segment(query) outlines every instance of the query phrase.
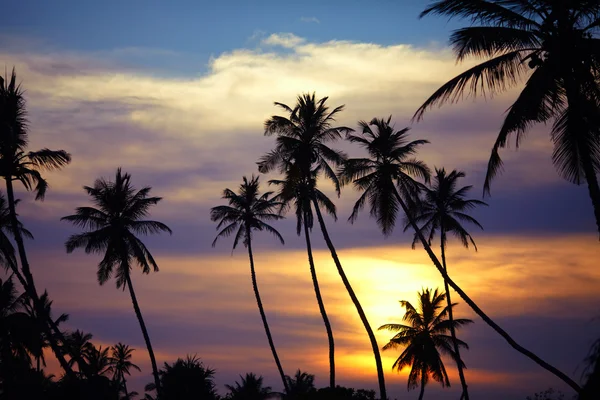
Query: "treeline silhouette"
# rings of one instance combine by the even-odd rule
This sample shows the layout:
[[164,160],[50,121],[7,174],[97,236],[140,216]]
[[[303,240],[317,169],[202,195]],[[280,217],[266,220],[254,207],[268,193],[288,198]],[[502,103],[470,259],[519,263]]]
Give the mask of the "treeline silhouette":
[[[413,234],[413,247],[421,245],[442,277],[445,290],[423,289],[418,308],[403,300],[404,324],[390,323],[379,328],[396,332],[382,350],[403,349],[392,368],[410,367],[408,390],[420,387],[419,400],[430,378],[445,387],[450,385],[442,355],[448,355],[458,368],[462,399],[470,399],[462,352],[468,345],[457,337],[456,331],[472,321],[454,317],[451,288],[486,323],[512,347],[570,386],[582,400],[599,397],[600,344],[592,347],[582,388],[576,381],[515,341],[501,326],[485,313],[449,275],[445,251],[449,235],[458,238],[465,247],[477,247],[465,224],[482,227],[468,212],[486,203],[466,197],[472,186],[459,186],[464,171],[431,168],[416,154],[427,140],[409,140],[409,128],[396,130],[390,117],[357,122],[359,129],[335,125],[344,105],[329,109],[327,97],[301,94],[293,106],[275,102],[283,113],[265,120],[264,135],[274,137],[274,149],[257,159],[258,173],[279,175],[267,182],[275,191],[261,191],[259,177],[244,178],[237,192],[226,188],[222,198],[228,203],[211,208],[210,219],[218,223],[214,246],[219,238],[233,236],[233,249],[241,243],[248,251],[253,292],[284,391],[277,393],[262,384],[262,377],[250,373],[228,387],[230,399],[260,399],[276,396],[292,399],[374,399],[376,392],[341,388],[336,383],[334,333],[323,301],[312,251],[313,229],[316,222],[342,281],[369,338],[378,378],[379,399],[388,400],[379,343],[349,279],[325,222],[324,213],[337,220],[337,206],[321,189],[323,180],[332,183],[339,198],[343,186],[351,185],[360,193],[348,221],[353,222],[366,205],[385,237],[391,234],[398,223]],[[600,170],[600,88],[597,81],[600,68],[600,3],[586,0],[442,0],[431,3],[420,16],[433,14],[471,19],[471,26],[454,31],[450,40],[459,61],[471,56],[485,60],[442,86],[418,110],[412,120],[421,120],[429,108],[469,95],[498,93],[525,80],[524,87],[508,111],[491,154],[484,186],[485,194],[503,164],[498,152],[514,134],[518,146],[529,128],[536,123],[551,123],[552,158],[561,176],[577,184],[586,182],[600,234],[600,188],[596,177]],[[13,69],[11,76],[0,77],[0,174],[6,182],[6,197],[0,195],[0,263],[10,275],[0,285],[0,398],[131,399],[139,395],[127,389],[127,377],[136,366],[131,362],[132,349],[121,343],[106,349],[92,345],[90,334],[60,329],[69,315],[52,316],[52,302],[47,291],[40,295],[31,272],[24,240],[33,237],[18,219],[14,182],[19,183],[42,201],[49,186],[42,172],[64,168],[72,159],[65,150],[29,150],[29,130],[24,96]],[[192,355],[159,368],[131,278],[131,269],[137,264],[145,274],[158,271],[158,264],[139,236],[172,232],[166,224],[146,219],[162,198],[150,196],[151,187],[136,189],[129,174],[118,168],[113,180],[101,178],[84,188],[93,206],[77,207],[74,214],[61,218],[83,230],[67,239],[67,253],[78,249],[103,255],[96,272],[100,286],[114,278],[117,288],[128,289],[151,362],[153,381],[146,386],[146,399],[219,398],[213,380],[215,372]],[[252,247],[253,234],[266,230],[284,245],[284,238],[272,224],[292,212],[296,218],[296,233],[305,239],[309,270],[328,339],[329,387],[316,390],[312,375],[298,371],[292,379],[284,372],[260,295]],[[365,150],[362,158],[350,158],[332,145],[343,139]],[[45,373],[45,349],[50,349],[62,369],[60,378]]]

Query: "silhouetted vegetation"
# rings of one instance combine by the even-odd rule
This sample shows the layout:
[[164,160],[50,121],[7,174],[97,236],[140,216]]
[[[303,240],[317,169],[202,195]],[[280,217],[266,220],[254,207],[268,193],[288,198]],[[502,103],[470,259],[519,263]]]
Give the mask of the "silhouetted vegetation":
[[[488,316],[449,275],[446,259],[448,235],[454,235],[466,248],[476,243],[463,225],[468,223],[484,229],[468,212],[485,202],[466,198],[471,186],[458,187],[465,172],[437,167],[434,174],[417,153],[429,140],[409,140],[409,127],[397,130],[392,124],[392,117],[358,121],[358,130],[335,123],[346,106],[328,107],[328,98],[306,93],[298,96],[293,106],[275,102],[284,115],[274,115],[264,122],[264,136],[274,136],[274,148],[258,159],[258,172],[279,174],[268,181],[277,191],[261,193],[258,177],[244,178],[237,192],[225,188],[222,198],[227,204],[210,208],[210,219],[219,224],[213,247],[219,238],[233,236],[233,250],[241,242],[248,251],[252,287],[269,345],[284,389],[280,392],[266,385],[262,376],[250,371],[225,387],[228,391],[222,398],[215,383],[216,370],[208,367],[196,356],[180,358],[159,368],[130,274],[135,264],[146,274],[159,271],[158,264],[139,236],[173,232],[165,223],[145,219],[162,198],[150,196],[151,187],[134,188],[129,174],[117,169],[114,180],[100,178],[84,189],[94,206],[77,207],[74,214],[61,218],[84,231],[70,236],[65,243],[68,254],[79,248],[102,256],[96,270],[100,286],[114,277],[117,289],[128,289],[150,360],[153,381],[145,386],[146,400],[262,400],[279,397],[288,400],[376,400],[376,391],[337,386],[334,334],[322,296],[313,255],[312,229],[316,220],[337,271],[367,333],[373,354],[380,400],[388,400],[379,346],[366,314],[343,267],[322,213],[338,220],[337,206],[322,187],[331,183],[338,198],[344,185],[351,185],[360,193],[348,219],[353,224],[366,205],[384,237],[391,236],[400,217],[413,236],[412,246],[421,245],[444,280],[444,291],[422,289],[417,307],[404,300],[399,303],[406,309],[402,324],[392,323],[379,327],[395,334],[381,350],[401,350],[391,370],[409,369],[408,390],[420,387],[420,400],[430,379],[448,388],[451,384],[444,360],[448,356],[457,366],[463,399],[470,400],[461,351],[469,346],[457,337],[456,331],[474,321],[453,315],[452,288],[478,316],[515,349],[570,386],[581,400],[600,399],[600,339],[591,348],[582,380],[583,386],[521,345]],[[599,51],[600,2],[584,0],[441,0],[432,2],[420,16],[435,15],[471,20],[471,25],[454,31],[449,39],[459,61],[472,57],[485,59],[439,88],[417,111],[413,119],[419,121],[430,108],[458,100],[463,94],[499,93],[524,81],[524,86],[506,116],[492,150],[483,187],[486,195],[503,164],[499,152],[514,134],[518,146],[529,129],[536,123],[551,123],[552,159],[560,175],[577,185],[586,181],[600,235],[600,120]],[[132,400],[142,396],[127,386],[133,371],[143,372],[133,361],[134,349],[121,342],[109,347],[95,346],[92,333],[64,328],[70,315],[57,313],[49,293],[36,287],[24,241],[34,237],[18,217],[14,181],[35,194],[35,200],[43,200],[49,186],[42,173],[68,166],[72,157],[66,150],[31,150],[25,96],[13,68],[11,76],[0,77],[0,175],[5,181],[6,198],[0,191],[0,264],[7,276],[0,280],[0,399],[53,399]],[[315,376],[298,369],[293,377],[285,375],[260,295],[252,245],[256,231],[271,233],[283,246],[284,238],[272,223],[284,219],[289,211],[296,217],[296,234],[304,237],[312,283],[328,340],[329,386],[316,389]],[[367,153],[363,157],[351,158],[333,146],[343,139]],[[561,400],[564,395],[551,389],[526,398],[530,400]],[[48,373],[47,356],[55,357],[61,367],[57,376]],[[439,259],[433,241],[439,233]]]

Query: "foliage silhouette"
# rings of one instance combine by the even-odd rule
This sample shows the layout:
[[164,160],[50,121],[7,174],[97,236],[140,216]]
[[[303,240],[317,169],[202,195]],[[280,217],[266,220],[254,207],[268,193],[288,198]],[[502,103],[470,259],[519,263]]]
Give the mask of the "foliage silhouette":
[[419,293],[419,311],[410,302],[403,300],[399,303],[407,310],[402,319],[411,325],[395,324],[385,324],[378,329],[399,332],[383,347],[383,351],[400,347],[406,347],[391,367],[400,371],[406,367],[412,368],[408,377],[408,390],[421,386],[419,400],[423,398],[425,387],[430,377],[436,381],[441,383],[442,387],[451,385],[439,351],[448,355],[457,363],[464,367],[464,363],[454,349],[453,342],[464,348],[469,348],[465,342],[447,335],[451,328],[457,329],[465,325],[474,322],[468,319],[455,319],[451,321],[447,319],[449,312],[457,303],[442,308],[445,297],[445,293],[438,293],[437,288],[433,292],[428,288]]
[[314,383],[315,376],[302,371],[298,368],[293,378],[289,376],[286,376],[287,388],[283,397],[287,400],[309,400],[315,398],[316,390]]
[[[365,130],[363,125],[363,135],[357,139],[352,139],[355,135],[349,135],[348,139],[366,149],[370,158],[347,160],[340,172],[340,180],[342,184],[352,182],[356,189],[363,192],[355,205],[354,212],[363,208],[367,197],[371,200],[371,215],[376,217],[378,223],[385,235],[390,233],[398,213],[389,211],[401,208],[432,262],[445,280],[473,310],[479,316],[515,349],[558,377],[579,393],[580,386],[565,374],[516,342],[512,337],[497,324],[451,279],[433,251],[429,243],[412,217],[410,212],[415,206],[417,196],[422,185],[413,180],[411,175],[419,174],[427,182],[429,178],[427,166],[416,160],[407,158],[415,153],[417,145],[427,142],[419,141],[407,143],[406,136],[406,129],[396,132],[388,128],[372,130]],[[374,119],[370,125],[382,125],[380,120]],[[355,212],[350,218],[352,222],[356,216]],[[370,192],[365,197],[365,192]]]
[[124,395],[123,398],[126,400],[130,400],[130,393],[127,388],[125,375],[130,375],[130,370],[133,369],[140,371],[142,370],[130,360],[132,360],[132,354],[135,349],[129,347],[129,346],[119,342],[115,345],[111,347],[111,355],[109,360],[110,368],[109,366],[110,371],[113,375],[113,381],[115,381],[123,391]]
[[252,176],[249,182],[245,176],[237,194],[228,188],[224,190],[222,198],[228,201],[228,204],[211,208],[211,220],[219,222],[217,229],[222,229],[214,240],[212,245],[215,246],[219,236],[229,236],[236,232],[232,252],[241,238],[244,245],[247,249],[250,263],[252,286],[268,341],[274,359],[284,387],[287,392],[287,382],[272,337],[258,288],[252,250],[252,231],[266,231],[272,234],[284,245],[284,240],[278,231],[264,221],[274,221],[284,218],[274,211],[283,204],[270,198],[273,192],[259,193],[259,178]]
[[97,275],[99,284],[102,285],[111,278],[114,270],[117,288],[128,286],[135,313],[139,322],[151,361],[155,383],[160,397],[160,382],[154,354],[148,333],[137,300],[130,276],[132,262],[136,262],[141,267],[143,274],[148,274],[151,270],[158,271],[158,265],[145,245],[136,235],[157,234],[163,232],[172,233],[170,228],[161,222],[141,219],[148,215],[150,207],[157,204],[161,199],[160,197],[148,197],[151,187],[144,187],[138,191],[131,185],[131,175],[124,173],[118,168],[114,181],[108,181],[103,178],[96,180],[93,187],[84,186],[84,189],[97,207],[78,207],[75,214],[61,218],[87,231],[72,235],[65,244],[68,254],[78,248],[84,248],[86,253],[105,253],[98,266]]
[[[23,235],[27,236],[19,222],[15,210],[17,202],[14,194],[13,181],[20,181],[26,190],[36,192],[36,200],[43,200],[49,184],[43,177],[40,171],[48,171],[61,169],[71,161],[71,155],[63,150],[52,151],[46,148],[36,151],[27,151],[29,137],[26,104],[22,88],[16,81],[16,73],[13,67],[10,79],[0,76],[0,176],[5,179],[9,211],[10,223],[19,254],[22,276],[16,273],[28,295],[32,300],[39,315],[43,315],[44,309],[36,289],[24,246]],[[73,374],[66,361],[55,338],[62,335],[48,316],[40,323],[61,366],[69,374]],[[15,262],[13,269],[18,270]]]
[[568,181],[578,184],[587,181],[589,194],[592,201],[596,223],[600,235],[600,188],[596,174],[600,173],[600,136],[596,133],[600,127],[600,114],[596,111],[600,105],[600,88],[598,84],[598,70],[600,66],[599,33],[600,19],[600,2],[586,0],[504,1],[440,0],[431,3],[420,15],[436,14],[453,18],[469,18],[472,22],[471,26],[455,30],[450,38],[458,62],[472,57],[486,60],[449,81],[436,91],[416,112],[415,119],[421,119],[428,108],[448,102],[456,102],[466,93],[475,96],[479,92],[491,95],[515,86],[527,76],[526,82],[517,99],[508,110],[502,127],[494,144],[488,166],[483,194],[489,193],[492,179],[501,171],[502,163],[498,150],[505,147],[513,133],[518,148],[527,131],[535,124],[552,122],[551,139],[554,145],[552,160],[560,175]]
[[[180,358],[172,364],[164,363],[164,367],[159,372],[162,391],[159,400],[182,400],[186,399],[205,400],[217,400],[218,398],[215,388],[214,378],[215,370],[204,366],[200,359],[195,356],[188,356],[184,359]],[[155,383],[151,383],[146,386],[146,391],[156,391]],[[153,395],[147,394],[145,399],[154,400]]]
[[[470,242],[477,251],[476,244],[471,236],[460,223],[469,222],[483,229],[477,220],[466,213],[478,205],[488,205],[482,201],[464,198],[472,186],[467,186],[457,189],[458,179],[465,177],[465,172],[453,170],[448,174],[444,168],[440,169],[436,168],[434,178],[430,187],[423,187],[424,196],[417,202],[415,209],[410,211],[414,220],[428,239],[430,245],[437,231],[439,231],[442,263],[443,268],[447,272],[447,266],[445,253],[447,242],[447,233],[453,233],[467,249]],[[469,400],[468,390],[462,364],[458,363],[458,370],[465,400]],[[453,320],[452,302],[448,283],[444,280],[448,311],[449,321]],[[460,359],[460,350],[457,342],[454,342],[454,351]],[[453,341],[455,338],[454,325],[450,324]],[[416,234],[413,241],[413,250],[418,239]],[[406,220],[405,231],[410,228],[410,223]]]
[[[313,185],[311,181],[321,174],[333,183],[339,196],[340,192],[340,183],[336,174],[330,164],[337,166],[343,164],[347,157],[343,152],[330,148],[327,144],[341,138],[341,134],[349,134],[353,129],[342,126],[332,126],[337,116],[345,107],[339,106],[330,111],[326,103],[328,96],[316,101],[314,93],[298,96],[296,105],[292,108],[282,103],[274,103],[288,113],[287,117],[273,116],[265,122],[265,136],[276,135],[276,144],[274,149],[262,157],[259,162],[259,171],[265,173],[278,168],[280,173],[285,174],[287,179],[293,178],[305,182],[309,188],[316,188],[316,181]],[[325,241],[344,285],[349,294],[369,337],[376,364],[381,400],[387,400],[384,375],[377,342],[363,309],[345,273],[326,227],[320,208],[323,204],[329,214],[335,213],[335,206],[327,197],[319,197],[318,191],[312,190],[308,193],[315,212]]]
[[242,382],[235,382],[234,385],[225,385],[229,392],[225,398],[229,400],[264,400],[272,398],[276,396],[276,393],[272,392],[271,387],[263,386],[263,376],[257,376],[253,373],[248,373],[244,376],[246,377],[240,376]]

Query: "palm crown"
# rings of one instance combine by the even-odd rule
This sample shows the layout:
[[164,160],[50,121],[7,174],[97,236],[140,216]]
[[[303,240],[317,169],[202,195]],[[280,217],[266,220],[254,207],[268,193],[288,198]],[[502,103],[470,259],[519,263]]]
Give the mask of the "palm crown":
[[259,193],[259,178],[253,176],[249,181],[245,176],[237,194],[229,189],[225,189],[223,193],[223,199],[228,200],[229,205],[218,206],[211,209],[211,221],[220,221],[216,229],[221,229],[211,245],[215,246],[217,241],[221,236],[226,237],[236,232],[233,245],[234,250],[241,238],[245,246],[247,246],[252,230],[266,231],[272,234],[283,244],[284,240],[277,230],[263,221],[281,220],[283,217],[276,213],[276,209],[281,206],[281,203],[271,198],[272,192]]
[[49,170],[60,169],[71,161],[71,157],[69,153],[63,150],[54,151],[46,148],[38,151],[27,151],[28,143],[28,122],[23,91],[20,85],[16,83],[16,74],[14,68],[9,81],[0,76],[0,176],[10,180],[19,180],[27,190],[34,190],[36,194],[36,200],[44,198],[48,185],[47,181],[42,177],[40,170]]
[[66,248],[69,253],[80,247],[84,248],[86,253],[105,253],[104,257],[98,267],[98,282],[103,285],[111,276],[116,265],[116,282],[117,288],[123,287],[130,272],[132,259],[140,265],[143,273],[149,273],[152,269],[158,272],[158,266],[151,254],[144,244],[135,234],[156,234],[164,231],[172,233],[169,227],[160,222],[140,219],[148,215],[150,207],[158,203],[161,197],[148,197],[151,187],[144,187],[138,191],[131,185],[131,177],[128,173],[123,174],[119,168],[114,182],[108,181],[103,178],[96,180],[93,187],[84,186],[84,190],[90,195],[96,207],[76,207],[76,214],[60,218],[89,231],[79,234],[73,234],[66,243]]
[[[434,178],[431,187],[422,187],[423,196],[411,213],[414,222],[421,226],[420,230],[428,239],[430,245],[436,232],[443,229],[442,238],[442,246],[446,245],[446,232],[452,232],[462,243],[467,248],[470,242],[477,251],[477,247],[472,237],[461,224],[465,222],[471,223],[482,229],[481,223],[466,213],[479,205],[487,205],[484,201],[472,199],[464,199],[467,193],[473,186],[465,186],[457,190],[457,179],[465,177],[465,172],[453,170],[448,174],[444,168],[436,169]],[[406,221],[405,231],[411,227],[410,222]],[[413,249],[418,239],[416,234],[413,243]]]
[[441,0],[432,3],[421,15],[436,14],[452,17],[469,18],[477,25],[455,30],[450,39],[459,62],[469,57],[487,59],[480,64],[457,76],[441,87],[420,107],[414,117],[420,119],[428,108],[449,101],[458,101],[465,92],[475,95],[480,92],[492,94],[512,87],[528,76],[523,90],[509,109],[493,148],[489,162],[484,191],[489,193],[491,181],[501,168],[502,162],[498,151],[507,145],[511,134],[515,134],[517,148],[527,131],[534,123],[544,123],[554,118],[551,135],[554,145],[553,161],[563,177],[578,184],[583,180],[585,163],[600,172],[600,140],[596,132],[600,123],[597,110],[600,100],[600,89],[597,84],[600,56],[600,40],[597,36],[600,25],[600,5],[597,1],[579,0],[490,0],[484,1],[462,0]]
[[[429,289],[425,289],[419,295],[419,301],[420,313],[409,301],[400,301],[401,306],[407,310],[402,320],[411,325],[395,324],[385,324],[378,329],[399,332],[382,348],[385,350],[406,347],[391,367],[399,371],[406,367],[412,367],[408,379],[408,386],[409,390],[418,386],[419,382],[427,383],[429,375],[444,386],[450,385],[447,373],[442,360],[440,352],[450,356],[457,362],[463,363],[454,352],[452,338],[448,334],[452,323],[456,329],[474,321],[467,319],[460,319],[448,320],[448,306],[442,309],[445,298],[445,293],[438,293],[437,288],[433,292]],[[457,339],[459,346],[469,348],[466,343]],[[456,306],[455,302],[452,307]]]
[[130,370],[134,369],[138,371],[142,371],[137,365],[132,362],[132,356],[134,349],[122,343],[118,343],[111,348],[110,369],[114,376],[119,379],[123,379],[125,375],[130,375]]
[[290,165],[296,165],[303,177],[310,177],[315,168],[333,182],[338,193],[340,189],[339,181],[331,165],[337,166],[345,160],[346,156],[343,152],[328,147],[327,143],[335,141],[342,138],[342,134],[352,132],[352,129],[344,126],[336,127],[332,125],[335,120],[336,115],[344,109],[343,105],[331,110],[325,104],[328,98],[327,96],[316,101],[314,92],[312,95],[306,94],[298,96],[297,103],[293,109],[282,103],[274,103],[289,113],[289,117],[273,116],[265,122],[265,135],[277,135],[275,149],[263,156],[259,161],[259,169],[260,173],[266,173],[276,168],[282,173],[286,172]]
[[396,189],[411,204],[419,190],[419,186],[412,176],[419,177],[427,181],[430,175],[429,168],[421,161],[413,158],[419,146],[430,143],[426,140],[407,141],[408,127],[397,131],[390,125],[391,115],[387,120],[374,118],[370,122],[360,121],[361,133],[347,135],[347,140],[358,144],[367,150],[370,158],[356,158],[347,160],[340,170],[340,176],[343,183],[353,182],[355,187],[363,193],[355,204],[349,220],[353,222],[367,201],[370,203],[370,214],[375,217],[384,234],[389,235],[393,229],[400,205],[396,195]]

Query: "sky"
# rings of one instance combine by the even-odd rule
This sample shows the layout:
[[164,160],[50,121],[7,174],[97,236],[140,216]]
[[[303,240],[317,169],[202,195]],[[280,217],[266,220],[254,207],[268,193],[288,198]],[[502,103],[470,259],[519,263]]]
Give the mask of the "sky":
[[[418,19],[424,1],[234,2],[110,0],[101,3],[65,0],[52,3],[26,0],[3,5],[6,17],[0,27],[0,67],[15,68],[26,93],[30,124],[31,148],[66,149],[74,161],[62,171],[46,173],[51,186],[45,202],[35,202],[32,195],[19,188],[21,218],[36,238],[26,243],[38,288],[48,288],[56,311],[70,313],[69,328],[92,332],[96,344],[106,346],[120,341],[131,345],[143,373],[133,373],[130,387],[139,391],[151,380],[149,360],[128,293],[115,289],[113,281],[99,287],[95,272],[99,257],[64,251],[64,241],[76,230],[58,219],[89,202],[82,188],[100,177],[112,178],[118,166],[131,173],[136,187],[153,186],[152,194],[165,198],[152,211],[152,217],[171,226],[174,235],[145,238],[161,269],[147,276],[135,269],[133,280],[159,364],[194,353],[215,370],[219,391],[247,372],[262,374],[268,386],[282,390],[252,292],[247,255],[243,246],[231,254],[231,239],[211,247],[216,225],[209,220],[210,207],[224,203],[220,197],[224,188],[237,189],[243,175],[258,174],[255,161],[273,146],[273,138],[263,136],[263,122],[278,112],[272,102],[292,104],[300,93],[314,92],[331,106],[346,105],[337,122],[355,128],[359,120],[391,116],[397,129],[410,125],[412,137],[431,141],[417,155],[429,165],[466,171],[463,185],[474,185],[469,195],[480,200],[487,159],[504,114],[519,87],[492,98],[469,99],[426,112],[424,122],[411,123],[412,115],[430,93],[477,60],[456,64],[447,42],[449,32],[465,23],[433,17]],[[494,182],[487,206],[472,212],[486,229],[471,228],[479,251],[451,242],[447,253],[449,270],[454,280],[498,323],[520,343],[580,382],[587,350],[600,331],[598,246],[588,189],[562,180],[552,165],[548,127],[534,127],[517,152],[514,146],[502,152],[506,169]],[[346,221],[358,196],[351,186],[344,188],[339,199],[325,182],[323,189],[335,198],[339,219],[326,221],[342,263],[373,327],[402,320],[403,311],[398,300],[416,301],[418,290],[443,286],[443,281],[422,249],[411,250],[412,235],[398,229],[385,239],[366,212],[352,225]],[[292,216],[275,225],[287,241],[284,247],[268,237],[257,236],[254,247],[259,286],[275,342],[286,374],[292,375],[297,368],[315,374],[318,387],[328,384],[327,340],[311,286],[303,239],[297,236]],[[475,399],[520,399],[551,387],[571,393],[558,379],[515,351],[456,296],[458,316],[476,321],[459,334],[471,347],[464,355],[467,381]],[[316,266],[335,335],[339,385],[377,389],[376,373],[366,334],[329,256],[318,229],[312,232]],[[388,393],[397,400],[418,395],[406,390],[407,370],[396,373],[390,369],[398,353],[382,352]],[[428,399],[458,398],[461,387],[454,367],[447,361],[452,387],[443,389],[432,382],[427,388]],[[341,141],[334,146],[360,157],[361,150]],[[376,332],[380,347],[390,339],[390,333]],[[274,175],[261,177],[265,191],[266,181]]]

